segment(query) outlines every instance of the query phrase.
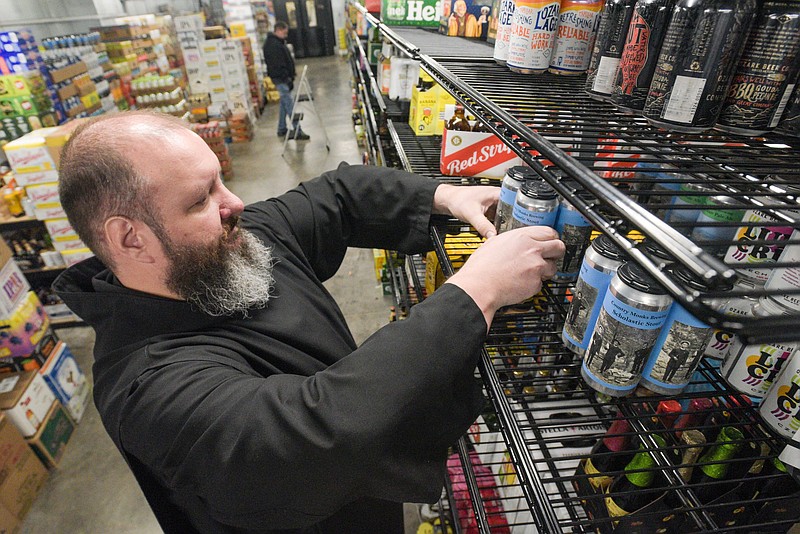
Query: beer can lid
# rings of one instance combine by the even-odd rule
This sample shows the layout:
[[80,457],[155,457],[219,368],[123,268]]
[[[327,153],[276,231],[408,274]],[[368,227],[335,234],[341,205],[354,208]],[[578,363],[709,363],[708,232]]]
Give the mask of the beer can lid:
[[693,272],[684,265],[672,265],[669,270],[679,281],[691,289],[698,291],[707,291],[711,289],[723,291],[730,291],[733,287],[733,283],[722,281],[713,285],[708,283]]
[[584,201],[589,202],[596,200],[596,196],[589,191],[583,188],[576,180],[570,178],[566,178],[560,181],[563,185]]
[[638,264],[629,261],[623,264],[617,271],[617,276],[627,285],[641,292],[650,294],[659,295],[666,294],[664,288],[649,275]]
[[526,180],[521,187],[520,190],[526,196],[543,200],[551,200],[556,198],[556,191],[547,183],[540,179],[538,180]]
[[649,238],[645,238],[640,245],[648,255],[655,257],[668,263],[673,263],[675,260],[661,245],[654,240]]
[[708,204],[713,205],[741,206],[745,205],[742,200],[732,197],[724,195],[718,195],[708,198]]
[[541,177],[537,174],[530,168],[526,166],[512,166],[506,170],[506,174],[511,178],[518,181],[531,180],[541,180]]
[[627,256],[607,235],[603,234],[592,240],[592,248],[599,254],[604,257],[618,261],[622,261]]

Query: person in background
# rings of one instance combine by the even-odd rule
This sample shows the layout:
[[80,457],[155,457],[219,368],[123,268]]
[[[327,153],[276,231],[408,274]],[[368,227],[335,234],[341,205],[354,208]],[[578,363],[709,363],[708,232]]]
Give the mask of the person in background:
[[[292,91],[294,87],[294,80],[296,75],[294,59],[286,43],[289,31],[288,23],[281,21],[276,21],[273,31],[269,33],[263,47],[264,56],[267,67],[267,73],[275,85],[280,95],[279,108],[279,117],[277,135],[282,138],[289,133],[291,138],[297,140],[307,140],[311,138],[299,127],[300,117],[293,113],[293,100]],[[291,131],[287,127],[287,115],[292,122]]]
[[[222,184],[219,161],[203,140],[176,118],[139,111],[102,115],[77,128],[64,148],[60,160],[59,196],[72,226],[97,256],[70,267],[53,283],[58,295],[96,331],[93,397],[107,431],[129,465],[164,531],[168,534],[294,532],[342,534],[403,533],[402,502],[436,502],[441,495],[448,449],[470,426],[482,409],[481,383],[473,376],[491,320],[498,308],[523,301],[539,291],[543,280],[552,277],[565,247],[552,228],[528,227],[496,235],[491,221],[499,196],[498,187],[458,187],[390,168],[342,165],[281,195],[246,206]],[[433,213],[458,217],[488,237],[456,274],[411,311],[407,319],[387,324],[358,347],[338,306],[322,283],[336,273],[349,246],[420,253],[432,248],[428,226]]]

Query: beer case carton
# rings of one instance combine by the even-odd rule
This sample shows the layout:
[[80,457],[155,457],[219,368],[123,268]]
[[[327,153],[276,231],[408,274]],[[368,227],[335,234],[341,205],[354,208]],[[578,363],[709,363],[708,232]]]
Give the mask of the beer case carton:
[[50,183],[40,184],[27,187],[26,189],[26,193],[31,202],[35,205],[57,202],[61,203],[60,200],[57,182],[52,182]]
[[[0,414],[0,471],[3,475],[0,479],[0,504],[11,517],[20,520],[24,518],[44,484],[49,473],[43,464],[39,460],[12,423],[4,414]],[[9,521],[5,518],[4,523]]]
[[61,460],[76,426],[66,412],[60,402],[56,400],[52,405],[45,419],[34,436],[26,440],[43,464],[52,468],[57,467]]
[[43,203],[34,205],[34,216],[37,220],[44,221],[50,219],[55,219],[66,218],[66,214],[60,202],[50,202],[48,203]]
[[53,393],[37,371],[25,371],[6,375],[0,381],[0,407],[6,416],[17,428],[23,437],[29,437],[36,433],[47,416],[51,406],[56,399]]
[[52,171],[56,171],[56,161],[52,153],[48,150],[45,137],[48,132],[54,130],[55,126],[50,128],[44,128],[30,132],[6,144],[4,148],[5,153],[11,167],[18,174],[29,172]]
[[89,248],[80,248],[78,249],[61,251],[62,258],[64,259],[66,266],[70,266],[80,262],[86,259],[93,257],[94,255]]
[[17,534],[21,529],[19,518],[15,517],[8,509],[7,507],[0,502],[0,534]]
[[409,101],[411,97],[412,88],[418,84],[420,61],[394,56],[390,60],[391,64],[390,71],[389,94],[390,99],[395,100],[397,99]]
[[441,87],[438,93],[437,110],[437,117],[435,123],[435,135],[443,135],[446,123],[445,117],[449,118],[452,114],[456,104],[456,98]]
[[67,218],[62,218],[60,219],[54,219],[45,221],[46,228],[53,241],[58,241],[78,239],[78,235]]
[[52,240],[55,250],[62,253],[67,251],[83,249],[87,248],[86,244],[81,240],[77,237],[73,237],[75,238],[69,239]]
[[22,356],[0,358],[0,372],[5,373],[10,373],[26,371],[38,371],[44,364],[52,352],[56,345],[58,340],[52,330],[48,328],[47,332],[37,344],[35,349],[29,354]]
[[473,445],[474,450],[479,454],[483,463],[491,468],[495,472],[499,471],[496,466],[500,465],[503,459],[503,455],[506,450],[506,446],[501,433],[490,430],[482,416],[479,416],[468,430],[468,434]]
[[0,357],[10,357],[27,356],[35,350],[39,341],[46,335],[50,322],[39,300],[33,291],[28,291],[14,310],[5,318],[0,320]]
[[412,88],[409,118],[409,123],[416,136],[426,136],[435,135],[438,117],[438,95],[440,88],[437,84],[426,90],[422,90],[416,85]]
[[5,318],[9,316],[24,299],[30,289],[29,283],[13,259],[13,253],[4,240],[0,240],[0,263],[3,267],[0,270],[0,318]]
[[453,176],[467,176],[502,179],[507,168],[512,166],[521,165],[522,161],[509,147],[494,134],[485,132],[473,132],[445,129],[443,135],[440,162],[440,170],[444,175]]
[[439,32],[445,35],[480,39],[487,40],[491,18],[492,0],[456,0],[445,3],[439,23]]

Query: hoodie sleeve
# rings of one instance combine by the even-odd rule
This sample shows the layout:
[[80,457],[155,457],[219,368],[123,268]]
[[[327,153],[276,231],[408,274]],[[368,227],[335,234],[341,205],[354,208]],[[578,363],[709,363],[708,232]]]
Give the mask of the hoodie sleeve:
[[469,296],[456,286],[446,285],[412,310],[408,319],[384,327],[348,356],[310,377],[285,374],[261,378],[214,360],[212,348],[154,347],[151,357],[162,363],[143,374],[131,388],[120,427],[122,447],[160,476],[173,495],[192,495],[217,522],[237,528],[299,528],[313,525],[358,498],[369,497],[401,502],[434,502],[440,494],[447,448],[468,428],[481,407],[480,385],[473,375],[486,327],[480,311]]
[[288,228],[283,234],[296,241],[319,278],[324,280],[335,274],[348,247],[386,248],[407,253],[416,253],[431,249],[429,226],[434,193],[439,183],[434,180],[397,170],[370,166],[351,166],[343,162],[337,169],[307,182],[277,198],[252,205],[247,208],[248,219],[265,224],[273,224],[277,220],[283,221]]

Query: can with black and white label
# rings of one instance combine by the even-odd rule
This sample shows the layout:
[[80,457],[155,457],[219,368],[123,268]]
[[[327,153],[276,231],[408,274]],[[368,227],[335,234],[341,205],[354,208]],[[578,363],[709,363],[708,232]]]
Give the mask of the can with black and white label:
[[584,257],[573,293],[571,304],[567,313],[562,333],[562,338],[565,345],[570,351],[583,355],[589,345],[589,341],[602,305],[604,295],[613,276],[626,257],[622,250],[617,247],[607,236],[601,235],[593,240]]
[[494,222],[498,234],[506,231],[511,228],[512,214],[516,196],[519,189],[526,180],[542,180],[533,170],[528,167],[522,166],[514,166],[507,169],[501,184],[501,189]]
[[793,94],[789,101],[780,123],[778,127],[781,132],[791,136],[800,137],[800,84],[797,84]]
[[636,0],[606,0],[592,55],[587,73],[587,79],[585,88],[589,95],[599,100],[610,100],[613,90],[630,22],[633,15],[633,10]]
[[[559,234],[560,238],[565,245],[565,255],[556,262],[557,272],[553,280],[572,280],[577,278],[584,255],[590,243],[593,226],[591,222],[585,217],[565,198],[561,198],[554,227]],[[587,191],[581,191],[576,194],[585,202],[592,202],[596,197]]]
[[511,229],[529,226],[546,226],[553,227],[555,223],[558,209],[558,198],[555,190],[546,182],[538,180],[527,180],[521,186],[516,195],[512,214]]
[[624,396],[632,392],[640,381],[643,367],[652,351],[667,318],[673,300],[659,284],[639,266],[632,262],[627,262],[620,267],[612,279],[603,301],[597,322],[582,364],[581,373],[584,379],[593,389],[614,397]]

